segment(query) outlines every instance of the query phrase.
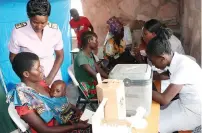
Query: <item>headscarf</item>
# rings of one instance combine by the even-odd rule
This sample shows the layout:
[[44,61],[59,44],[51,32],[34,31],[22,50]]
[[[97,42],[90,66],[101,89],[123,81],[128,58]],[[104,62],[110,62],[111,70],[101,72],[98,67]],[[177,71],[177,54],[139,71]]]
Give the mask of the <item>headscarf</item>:
[[114,16],[110,18],[107,22],[107,23],[109,26],[109,32],[111,32],[113,34],[118,34],[122,32],[123,24],[118,20],[119,19]]

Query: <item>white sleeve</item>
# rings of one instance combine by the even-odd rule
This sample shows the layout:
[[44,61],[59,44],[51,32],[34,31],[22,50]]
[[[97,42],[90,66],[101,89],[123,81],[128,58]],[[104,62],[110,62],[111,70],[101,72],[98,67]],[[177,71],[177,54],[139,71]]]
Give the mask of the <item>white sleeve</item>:
[[175,84],[181,85],[186,84],[187,84],[191,81],[188,79],[192,77],[189,77],[192,75],[189,74],[189,70],[186,70],[186,67],[189,67],[187,66],[178,65],[183,67],[178,67],[178,69],[170,75],[170,83]]
[[20,52],[20,45],[18,43],[16,35],[17,33],[16,34],[16,30],[15,28],[12,32],[10,40],[8,46],[10,52],[14,54],[16,54]]
[[58,27],[56,38],[57,36],[58,42],[59,43],[55,44],[54,50],[62,50],[63,48],[63,43],[62,34],[59,28]]
[[172,35],[170,39],[169,39],[171,46],[172,51],[175,52],[179,53],[180,54],[185,54],[184,50],[182,46],[181,42],[176,36]]
[[128,26],[124,26],[124,39],[126,42],[126,46],[128,44],[132,44],[132,37],[130,29]]

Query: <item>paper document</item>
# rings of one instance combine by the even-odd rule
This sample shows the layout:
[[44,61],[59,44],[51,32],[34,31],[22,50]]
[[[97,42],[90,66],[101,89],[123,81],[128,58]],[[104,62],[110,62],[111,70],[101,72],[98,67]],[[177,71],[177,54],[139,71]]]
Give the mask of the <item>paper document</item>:
[[85,109],[80,119],[81,120],[83,121],[88,120],[88,123],[91,124],[92,124],[92,116],[93,116],[95,112],[92,111],[88,109]]
[[163,93],[167,88],[170,84],[170,80],[161,80],[161,93]]

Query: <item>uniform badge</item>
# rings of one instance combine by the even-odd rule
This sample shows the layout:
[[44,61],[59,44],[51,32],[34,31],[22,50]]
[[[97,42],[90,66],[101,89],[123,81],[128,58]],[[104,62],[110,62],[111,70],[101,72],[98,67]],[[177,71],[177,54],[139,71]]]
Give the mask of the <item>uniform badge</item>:
[[49,27],[54,29],[58,29],[58,25],[54,23],[50,23],[49,21],[48,25]]
[[15,28],[18,29],[26,26],[28,24],[26,22],[22,22],[22,23],[15,24]]

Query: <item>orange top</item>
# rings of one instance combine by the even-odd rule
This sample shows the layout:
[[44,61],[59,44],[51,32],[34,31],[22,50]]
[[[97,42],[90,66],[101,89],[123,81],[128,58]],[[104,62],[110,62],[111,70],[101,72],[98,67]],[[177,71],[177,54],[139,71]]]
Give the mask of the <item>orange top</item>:
[[[16,106],[15,109],[16,109],[18,114],[19,114],[20,117],[24,115],[28,114],[32,112],[34,112],[34,110],[31,110],[27,107],[29,106]],[[53,119],[47,123],[46,124],[46,125],[51,127],[54,126],[54,119]],[[37,133],[32,127],[31,128],[31,133]]]
[[126,43],[123,39],[121,40],[120,41],[120,45],[117,45],[114,40],[113,38],[110,38],[107,42],[104,47],[104,52],[103,50],[104,55],[104,59],[108,59],[108,57],[110,57],[114,56],[114,57],[118,55],[120,55],[125,51]]

